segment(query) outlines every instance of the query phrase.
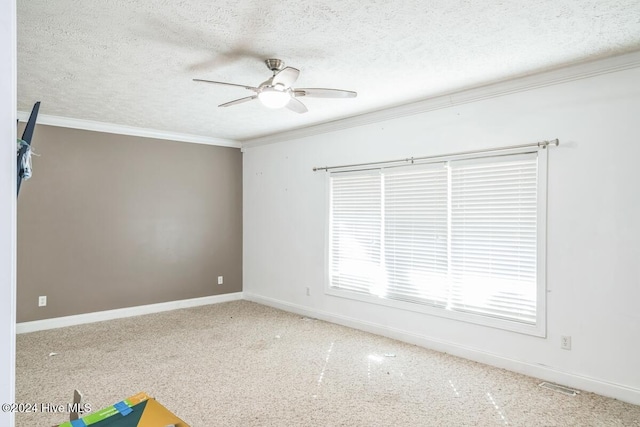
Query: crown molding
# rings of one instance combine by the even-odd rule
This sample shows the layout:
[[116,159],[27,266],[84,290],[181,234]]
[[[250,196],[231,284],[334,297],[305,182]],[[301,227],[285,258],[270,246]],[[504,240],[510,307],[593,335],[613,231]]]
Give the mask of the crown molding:
[[241,140],[243,149],[321,134],[385,121],[441,109],[482,100],[564,83],[596,76],[640,67],[640,51],[588,62],[584,62],[549,71],[524,76],[476,87],[448,93],[414,102],[361,114],[333,121],[326,122],[311,126],[249,139]]
[[[179,133],[86,120],[41,114],[38,115],[38,124],[108,133],[210,145],[245,149],[258,146],[307,137],[390,120],[469,103],[549,86],[640,67],[640,50],[630,53],[593,61],[579,63],[552,70],[447,93],[417,101],[318,124],[243,140],[236,140]],[[18,111],[18,119],[24,122],[28,120],[30,112]]]
[[[151,129],[120,125],[102,122],[70,118],[43,114],[39,114],[37,118],[37,124],[107,133],[175,141],[208,145],[238,148],[241,148],[241,143],[234,140],[171,132]],[[31,112],[17,111],[18,121],[27,122]]]

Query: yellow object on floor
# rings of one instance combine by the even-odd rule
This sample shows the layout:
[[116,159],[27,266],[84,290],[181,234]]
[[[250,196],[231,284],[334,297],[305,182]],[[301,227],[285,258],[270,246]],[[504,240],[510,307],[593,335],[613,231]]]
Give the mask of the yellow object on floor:
[[89,414],[82,418],[63,423],[58,427],[172,427],[189,427],[189,425],[175,415],[154,399],[150,397],[145,393],[141,392],[111,406],[96,412]]

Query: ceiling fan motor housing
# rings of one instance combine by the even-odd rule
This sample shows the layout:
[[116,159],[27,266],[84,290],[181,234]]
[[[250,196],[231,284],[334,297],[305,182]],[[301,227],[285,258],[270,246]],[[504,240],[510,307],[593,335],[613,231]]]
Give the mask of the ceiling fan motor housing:
[[266,66],[273,72],[275,73],[283,69],[284,67],[284,63],[282,60],[278,59],[266,59],[265,62]]

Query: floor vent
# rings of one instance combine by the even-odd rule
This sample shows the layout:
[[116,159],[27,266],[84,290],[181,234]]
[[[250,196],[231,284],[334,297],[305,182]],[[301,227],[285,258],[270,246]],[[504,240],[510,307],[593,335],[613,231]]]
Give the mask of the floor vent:
[[578,391],[570,388],[555,384],[546,382],[542,382],[544,383],[539,384],[539,386],[544,388],[563,393],[564,394],[571,396],[575,396],[581,392]]

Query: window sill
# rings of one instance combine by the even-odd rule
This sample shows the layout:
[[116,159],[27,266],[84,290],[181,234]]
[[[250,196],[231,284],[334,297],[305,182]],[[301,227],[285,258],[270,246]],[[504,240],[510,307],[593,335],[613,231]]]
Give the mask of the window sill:
[[546,336],[546,328],[543,321],[544,313],[538,313],[538,321],[536,325],[531,325],[513,321],[446,309],[418,303],[385,298],[326,286],[325,293],[331,296],[355,300],[368,303],[390,307],[396,309],[415,312],[474,324],[482,326],[505,330],[522,334],[545,338]]

